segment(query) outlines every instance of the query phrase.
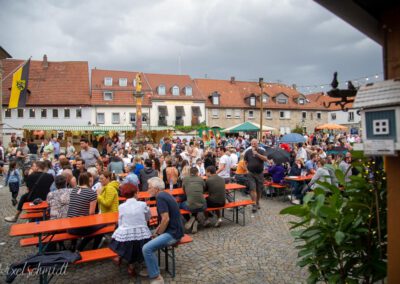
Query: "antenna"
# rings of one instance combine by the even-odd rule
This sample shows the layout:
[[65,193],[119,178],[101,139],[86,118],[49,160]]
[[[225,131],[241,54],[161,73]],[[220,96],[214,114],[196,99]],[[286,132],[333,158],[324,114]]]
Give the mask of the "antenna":
[[178,74],[181,75],[181,56],[179,53],[178,58]]

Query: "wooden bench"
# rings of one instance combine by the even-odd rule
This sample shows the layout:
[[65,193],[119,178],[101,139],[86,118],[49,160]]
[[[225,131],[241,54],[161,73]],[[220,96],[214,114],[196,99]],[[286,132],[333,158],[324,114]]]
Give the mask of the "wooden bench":
[[[176,271],[176,267],[175,248],[179,247],[179,246],[184,244],[191,243],[193,240],[189,235],[185,234],[180,241],[173,245],[158,250],[158,261],[160,266],[161,258],[161,252],[165,253],[164,254],[165,260],[165,268],[166,272],[170,274],[173,277],[175,277]],[[102,248],[100,249],[84,251],[80,252],[82,258],[73,264],[79,264],[107,259],[119,256],[113,251],[109,248]],[[172,265],[172,271],[169,269],[169,265],[170,261]]]
[[28,213],[24,213],[19,216],[20,219],[26,219],[30,220],[34,219],[38,219],[42,220],[43,218],[43,212],[26,212]]
[[[222,207],[208,208],[204,211],[209,212],[227,209],[234,209],[233,213],[233,217],[232,219],[224,218],[230,221],[235,222],[235,218],[237,224],[241,224],[239,222],[239,208],[244,207],[255,204],[252,200],[239,200],[241,201],[236,201],[227,203]],[[242,216],[242,226],[245,226],[245,212],[244,210],[241,212]],[[190,211],[181,209],[180,211],[182,215],[187,214],[191,214],[191,212]]]
[[[158,261],[160,266],[161,260],[161,252],[164,252],[165,262],[165,271],[171,275],[174,279],[176,272],[176,265],[175,252],[175,248],[180,247],[178,246],[185,244],[190,243],[194,240],[189,235],[185,234],[180,241],[175,244],[171,246],[166,247],[159,250],[158,251]],[[172,271],[169,270],[169,263],[171,259],[172,265]]]
[[[86,236],[82,236],[74,235],[67,233],[60,233],[53,235],[47,235],[42,237],[41,242],[43,243],[56,242],[70,240],[77,239],[83,237],[90,237],[114,232],[115,228],[115,225],[109,225],[91,234]],[[38,237],[32,237],[30,238],[20,239],[20,244],[22,247],[35,245],[39,245],[39,241]]]

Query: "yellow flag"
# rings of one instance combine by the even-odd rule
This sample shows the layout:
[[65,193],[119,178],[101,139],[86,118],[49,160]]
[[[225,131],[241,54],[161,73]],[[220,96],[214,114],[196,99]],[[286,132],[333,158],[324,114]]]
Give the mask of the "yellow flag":
[[24,107],[26,104],[27,96],[27,92],[29,72],[30,60],[28,60],[24,65],[19,68],[14,72],[13,77],[9,105],[8,109],[12,109],[20,107]]

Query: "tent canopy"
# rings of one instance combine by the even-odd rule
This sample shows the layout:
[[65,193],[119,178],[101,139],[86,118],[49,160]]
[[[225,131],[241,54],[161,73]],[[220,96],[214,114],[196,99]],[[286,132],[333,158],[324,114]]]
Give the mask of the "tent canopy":
[[325,130],[323,129],[330,130],[347,130],[347,127],[337,124],[329,123],[328,123],[326,124],[324,124],[316,127],[315,129],[318,130]]
[[[245,123],[238,124],[228,128],[225,129],[221,132],[228,133],[249,132],[255,132],[260,131],[260,125],[252,122],[243,122]],[[274,128],[263,125],[262,130],[265,131],[271,131],[276,129]]]

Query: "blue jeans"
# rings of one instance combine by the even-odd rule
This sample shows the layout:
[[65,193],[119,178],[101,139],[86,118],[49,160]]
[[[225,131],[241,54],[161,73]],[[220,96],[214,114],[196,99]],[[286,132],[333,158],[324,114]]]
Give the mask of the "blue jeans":
[[142,250],[147,269],[150,278],[157,278],[160,273],[158,263],[158,259],[155,253],[157,250],[174,244],[179,240],[174,239],[169,233],[163,233],[163,234],[148,242],[143,246]]

